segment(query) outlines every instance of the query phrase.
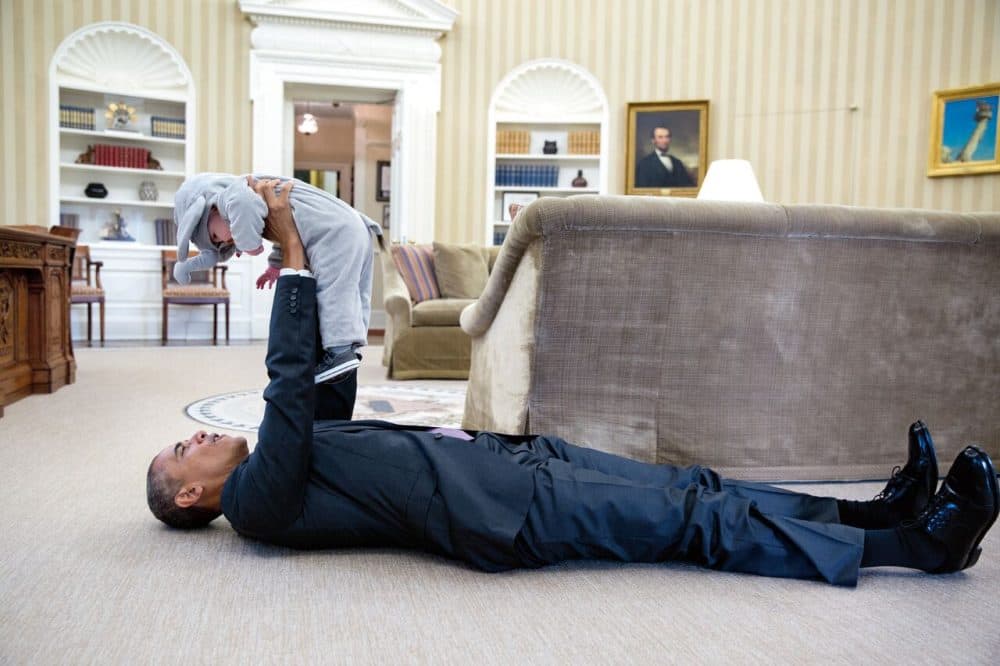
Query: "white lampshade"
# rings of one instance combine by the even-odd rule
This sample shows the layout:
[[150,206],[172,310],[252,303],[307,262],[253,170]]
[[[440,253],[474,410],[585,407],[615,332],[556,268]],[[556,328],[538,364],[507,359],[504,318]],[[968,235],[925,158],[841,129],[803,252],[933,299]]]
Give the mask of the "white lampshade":
[[711,162],[708,171],[697,196],[698,199],[723,201],[764,202],[763,197],[751,165],[749,161],[738,159],[724,159]]
[[298,131],[304,135],[310,135],[316,133],[318,130],[318,124],[316,118],[310,113],[305,113],[302,117],[302,121],[298,126]]

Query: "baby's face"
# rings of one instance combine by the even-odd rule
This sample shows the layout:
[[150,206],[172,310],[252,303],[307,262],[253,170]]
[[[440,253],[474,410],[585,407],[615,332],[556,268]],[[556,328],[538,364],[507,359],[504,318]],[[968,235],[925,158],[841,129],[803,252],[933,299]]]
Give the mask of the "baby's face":
[[217,208],[213,206],[208,219],[208,229],[211,242],[217,246],[229,244],[233,242],[231,230],[229,224],[221,216]]

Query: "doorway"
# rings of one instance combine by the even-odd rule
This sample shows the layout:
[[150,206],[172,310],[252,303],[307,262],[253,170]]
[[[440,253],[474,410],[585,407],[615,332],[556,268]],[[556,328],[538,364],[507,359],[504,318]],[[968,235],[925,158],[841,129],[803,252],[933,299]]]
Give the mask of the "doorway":
[[314,94],[308,99],[296,98],[293,102],[293,175],[338,197],[383,226],[383,233],[391,238],[391,137],[393,117],[392,101],[377,103],[349,101]]
[[[377,12],[372,10],[373,3],[241,2],[239,7],[252,23],[250,65],[253,153],[251,171],[290,177],[294,169],[294,101],[320,99],[366,103],[389,103],[393,110],[389,145],[390,163],[388,169],[391,210],[390,239],[427,243],[434,240],[437,142],[437,119],[441,98],[441,50],[438,40],[451,29],[459,13],[436,0],[422,0],[418,3],[377,3]],[[257,292],[251,307],[254,336],[267,336],[271,305],[270,295]],[[355,168],[354,185],[356,192],[363,178],[375,177]],[[350,91],[351,95],[335,95],[337,88]],[[358,92],[368,93],[371,99],[357,99]],[[310,89],[322,91],[320,95],[302,94]],[[375,220],[381,220],[381,211],[376,210]],[[377,326],[373,307],[372,327]],[[380,297],[373,305],[382,306]]]
[[[373,95],[366,91],[350,91],[331,87],[324,89],[299,87],[289,92],[292,106],[292,138],[286,143],[293,148],[291,160],[294,177],[333,194],[382,226],[385,238],[391,238],[391,177],[390,173],[394,96],[380,101],[351,101],[372,99]],[[377,265],[373,275],[371,329],[380,331],[385,329],[381,268]]]

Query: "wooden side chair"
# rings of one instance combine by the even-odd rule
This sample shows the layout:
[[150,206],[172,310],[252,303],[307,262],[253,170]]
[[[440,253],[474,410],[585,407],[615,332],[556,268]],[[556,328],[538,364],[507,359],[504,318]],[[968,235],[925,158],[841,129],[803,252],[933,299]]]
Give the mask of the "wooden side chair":
[[213,345],[217,345],[218,329],[218,305],[225,305],[225,341],[229,344],[230,294],[226,287],[225,276],[228,267],[224,265],[216,265],[212,269],[193,273],[191,283],[187,285],[181,285],[174,279],[173,270],[177,260],[177,250],[161,250],[162,288],[162,345],[166,345],[168,337],[168,305],[213,305]]
[[80,245],[76,247],[72,270],[71,291],[70,300],[71,304],[87,304],[87,342],[89,347],[92,343],[92,306],[96,303],[99,307],[100,342],[103,346],[105,339],[105,294],[101,281],[100,271],[104,262],[91,260],[89,246],[85,245]]

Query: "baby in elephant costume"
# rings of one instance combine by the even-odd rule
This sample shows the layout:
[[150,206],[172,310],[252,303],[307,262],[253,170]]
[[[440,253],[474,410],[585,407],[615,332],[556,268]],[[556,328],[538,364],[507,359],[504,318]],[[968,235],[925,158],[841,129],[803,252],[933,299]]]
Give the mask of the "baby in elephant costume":
[[[370,316],[374,239],[381,241],[381,226],[332,194],[295,179],[289,196],[293,217],[305,250],[309,269],[316,279],[320,335],[325,355],[316,368],[315,383],[337,380],[358,367],[360,356],[356,350],[366,344]],[[186,180],[175,194],[175,219],[178,229],[178,260],[174,268],[174,276],[181,285],[189,283],[193,272],[204,270],[241,252],[256,255],[263,251],[262,235],[268,207],[250,183],[271,178],[263,175],[244,176],[216,173],[200,173]],[[279,275],[282,260],[280,246],[276,245],[268,259],[269,267],[257,280],[257,287],[271,286]],[[190,242],[199,248],[199,255],[188,259]],[[278,191],[294,179],[278,178]]]

